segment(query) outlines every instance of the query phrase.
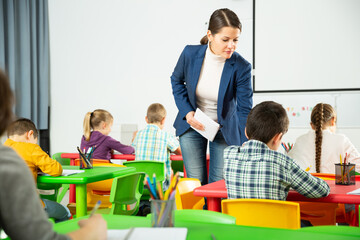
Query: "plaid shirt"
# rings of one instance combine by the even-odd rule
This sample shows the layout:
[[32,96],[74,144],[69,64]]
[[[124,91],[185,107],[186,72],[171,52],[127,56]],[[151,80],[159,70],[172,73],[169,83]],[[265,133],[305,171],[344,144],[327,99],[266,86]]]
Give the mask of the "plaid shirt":
[[145,129],[138,131],[132,145],[135,149],[135,160],[150,160],[161,161],[165,163],[165,167],[166,179],[170,180],[171,169],[170,162],[170,152],[174,152],[179,146],[179,142],[175,137],[170,134],[166,132],[161,130],[158,126],[152,124],[148,124]]
[[270,149],[267,145],[262,142],[253,140],[244,143],[242,147],[236,146],[229,146],[224,151],[224,177],[229,199],[240,198],[251,198],[281,200],[286,200],[290,187],[306,197],[313,198],[325,197],[329,194],[330,189],[326,182],[318,178],[314,177],[300,168],[293,159],[281,153]]

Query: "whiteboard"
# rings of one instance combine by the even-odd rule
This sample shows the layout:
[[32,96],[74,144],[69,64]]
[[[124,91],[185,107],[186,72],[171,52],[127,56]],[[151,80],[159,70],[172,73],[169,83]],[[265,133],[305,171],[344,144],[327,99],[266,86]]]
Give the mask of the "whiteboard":
[[356,92],[348,93],[312,93],[302,94],[298,93],[276,94],[278,95],[259,93],[254,95],[254,106],[259,103],[265,101],[274,101],[280,103],[285,109],[288,115],[290,123],[288,128],[310,128],[310,117],[313,107],[320,102],[329,104],[333,106],[337,113],[337,128],[360,128],[360,112],[355,107],[360,105],[360,93]]
[[360,0],[255,0],[255,25],[254,42],[255,48],[254,63],[255,67],[253,84],[255,92],[308,91],[328,91],[351,90],[360,90]]
[[[360,127],[360,113],[359,109],[360,103],[360,93],[350,93],[346,94],[340,94],[340,95],[336,97],[336,107],[338,119],[337,120],[337,125],[340,126],[350,128],[355,128]],[[360,140],[359,136],[358,139]]]

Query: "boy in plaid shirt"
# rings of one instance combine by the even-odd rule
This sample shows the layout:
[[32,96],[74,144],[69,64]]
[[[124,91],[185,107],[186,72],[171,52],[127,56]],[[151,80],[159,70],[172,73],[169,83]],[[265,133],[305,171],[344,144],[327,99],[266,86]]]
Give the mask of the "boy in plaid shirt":
[[163,188],[167,189],[169,185],[171,173],[172,171],[170,163],[170,153],[173,152],[176,154],[180,155],[181,153],[178,140],[172,135],[162,130],[164,126],[166,115],[166,111],[163,105],[158,103],[154,103],[149,106],[147,111],[147,115],[145,119],[148,124],[145,129],[138,131],[133,141],[132,145],[135,149],[135,160],[144,160],[161,161],[165,163],[165,180],[163,184]]
[[245,133],[249,140],[241,146],[229,146],[224,151],[224,177],[229,199],[240,198],[251,198],[281,200],[286,200],[290,187],[306,197],[313,198],[325,197],[329,194],[330,189],[326,182],[321,179],[314,177],[307,172],[301,169],[293,159],[277,151],[281,143],[282,136],[286,133],[288,129],[289,121],[285,110],[280,104],[270,101],[260,103],[251,110],[248,116]]

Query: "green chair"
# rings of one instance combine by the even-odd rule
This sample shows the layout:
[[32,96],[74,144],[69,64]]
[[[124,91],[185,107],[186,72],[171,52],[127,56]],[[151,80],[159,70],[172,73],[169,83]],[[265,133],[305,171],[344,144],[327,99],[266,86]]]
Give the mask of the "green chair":
[[124,215],[136,215],[139,209],[140,199],[142,195],[143,191],[143,185],[145,173],[137,172],[114,178],[110,194],[110,201],[112,204],[111,208],[99,209],[97,213],[105,214]]
[[[62,186],[62,184],[58,184],[42,183],[37,183],[37,187],[40,191],[40,197],[44,199],[46,199],[57,202],[59,194],[59,190]],[[60,202],[62,201],[59,198]]]
[[[37,187],[40,191],[40,197],[46,199],[60,203],[69,189],[70,184],[55,184],[43,183],[39,183],[38,182]],[[52,158],[59,162],[62,166],[69,165],[70,165],[70,159],[68,158],[61,158],[61,156],[62,152],[52,154]],[[61,187],[62,187],[62,191],[59,193]]]
[[[211,211],[205,210],[201,210],[186,209],[182,210],[175,210],[175,224],[177,221],[182,222],[186,222],[207,223],[212,223],[231,224],[236,224],[236,218],[232,216],[218,212]],[[151,219],[151,213],[146,216]]]
[[171,161],[171,167],[173,170],[175,175],[176,172],[184,172],[183,165],[183,161]]
[[[153,174],[155,173],[156,177],[156,181],[160,183],[162,187],[162,183],[165,179],[165,175],[164,162],[156,161],[144,160],[146,161],[140,161],[135,160],[137,161],[132,161],[124,162],[123,164],[128,167],[135,167],[137,172],[143,172],[148,175],[151,181],[153,181]],[[141,200],[149,200],[150,198],[150,194],[148,189],[144,189],[143,194],[141,198]]]
[[59,152],[57,153],[56,153],[52,155],[52,159],[54,159],[59,162],[62,166],[69,165],[70,165],[70,158],[62,158],[61,155],[63,152]]

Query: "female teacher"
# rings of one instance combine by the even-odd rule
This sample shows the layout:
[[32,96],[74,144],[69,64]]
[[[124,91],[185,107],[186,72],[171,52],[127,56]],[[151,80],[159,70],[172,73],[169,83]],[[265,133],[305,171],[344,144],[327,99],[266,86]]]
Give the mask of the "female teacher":
[[[244,132],[247,116],[252,107],[251,65],[235,51],[242,26],[236,14],[228,9],[218,9],[211,15],[207,35],[202,38],[199,45],[186,46],[179,59],[171,77],[172,89],[176,104],[179,112],[174,123],[176,130],[176,135],[180,137],[180,143],[187,176],[191,178],[198,178],[202,184],[206,184],[223,179],[223,150],[230,145],[240,145],[247,140]],[[220,124],[220,128],[213,141],[209,143],[210,160],[209,173],[209,179],[207,179],[206,156],[208,140],[190,127],[200,130],[204,130],[204,126],[193,117],[197,107],[209,117]]]

